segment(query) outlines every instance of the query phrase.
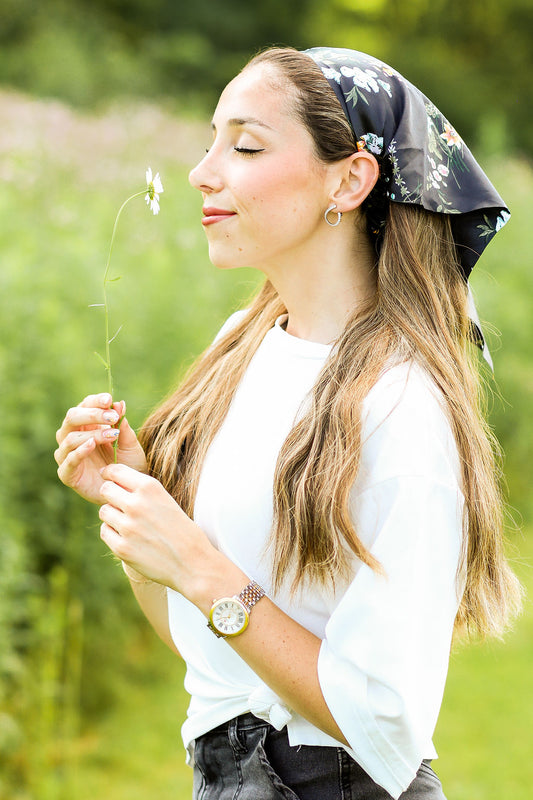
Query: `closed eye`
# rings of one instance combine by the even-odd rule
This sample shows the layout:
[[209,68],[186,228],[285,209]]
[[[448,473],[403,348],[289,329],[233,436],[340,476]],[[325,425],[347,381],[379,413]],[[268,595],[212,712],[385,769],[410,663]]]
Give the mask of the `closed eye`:
[[264,151],[264,148],[260,148],[256,149],[240,147],[235,146],[233,150],[246,156],[252,157],[257,154]]

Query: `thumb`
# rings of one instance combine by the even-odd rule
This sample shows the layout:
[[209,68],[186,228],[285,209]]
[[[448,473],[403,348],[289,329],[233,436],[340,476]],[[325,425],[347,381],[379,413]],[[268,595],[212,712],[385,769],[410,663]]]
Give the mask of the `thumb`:
[[117,426],[119,429],[119,435],[117,445],[117,450],[120,454],[120,461],[141,472],[145,472],[147,468],[146,458],[143,450],[135,432],[131,427],[125,416],[126,410],[126,404],[124,400],[112,405],[122,418]]
[[121,422],[119,428],[120,431],[118,443],[121,450],[136,449],[140,447],[136,434],[129,424],[128,420],[124,417]]

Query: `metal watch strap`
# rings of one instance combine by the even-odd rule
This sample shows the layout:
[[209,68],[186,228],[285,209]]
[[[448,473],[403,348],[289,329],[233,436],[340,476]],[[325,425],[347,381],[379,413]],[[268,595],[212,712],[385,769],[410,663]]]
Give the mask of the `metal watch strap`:
[[238,599],[244,604],[249,613],[253,607],[265,594],[264,590],[253,580],[248,583],[248,584],[241,592],[238,596]]
[[[232,597],[242,603],[247,611],[249,616],[253,607],[265,594],[264,590],[254,581],[252,579],[241,592],[239,595],[235,595]],[[207,622],[207,627],[219,638],[226,638],[225,634],[219,632],[212,623],[211,617],[210,616]],[[213,603],[213,608],[217,603],[222,601],[215,600]]]

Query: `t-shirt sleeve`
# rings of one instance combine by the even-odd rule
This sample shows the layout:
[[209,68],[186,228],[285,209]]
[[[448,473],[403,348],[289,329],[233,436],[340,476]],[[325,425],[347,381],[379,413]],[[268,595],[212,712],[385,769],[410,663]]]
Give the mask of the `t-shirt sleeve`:
[[237,326],[248,312],[248,309],[240,309],[231,314],[229,318],[225,321],[213,340],[212,345],[216,344],[221,338],[233,328]]
[[438,398],[422,375],[395,371],[374,388],[367,399],[360,472],[352,496],[353,517],[358,534],[381,564],[382,574],[361,564],[328,622],[318,661],[318,674],[324,698],[359,764],[396,799],[410,785],[423,758],[431,757],[431,741],[443,695],[454,623],[461,595],[461,581],[458,577],[463,529],[463,497],[460,489],[458,458],[450,427]]

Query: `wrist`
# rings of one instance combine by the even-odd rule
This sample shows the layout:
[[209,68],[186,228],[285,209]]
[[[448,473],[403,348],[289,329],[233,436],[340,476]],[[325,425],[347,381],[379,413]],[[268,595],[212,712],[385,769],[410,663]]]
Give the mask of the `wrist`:
[[202,574],[198,575],[192,586],[188,597],[207,618],[215,601],[221,597],[238,595],[249,582],[250,578],[241,569],[222,553],[213,548],[214,552],[204,562]]
[[121,561],[122,568],[131,583],[138,584],[143,584],[152,583],[151,579],[146,578],[144,575],[128,565],[123,561]]
[[224,596],[214,602],[209,615],[207,626],[218,638],[233,638],[240,635],[247,629],[250,619],[250,613],[258,601],[265,596],[265,592],[256,581],[251,580],[238,595]]

